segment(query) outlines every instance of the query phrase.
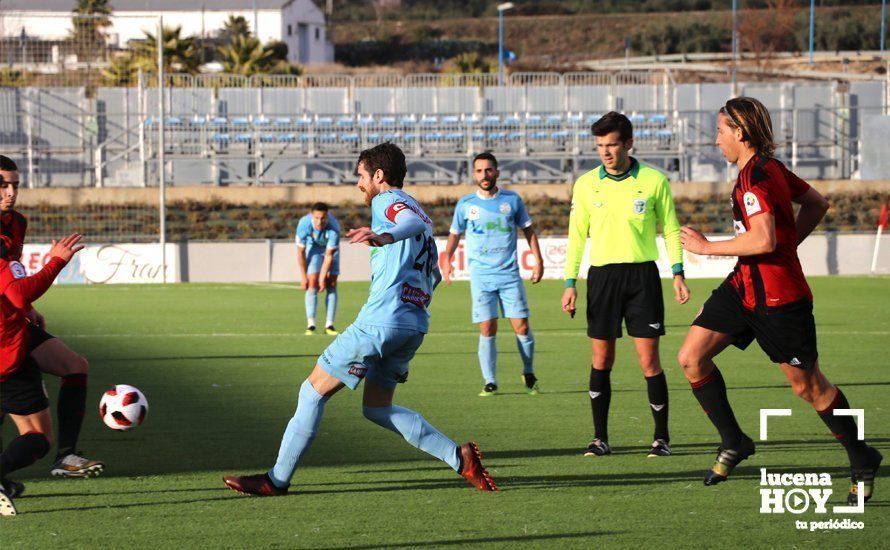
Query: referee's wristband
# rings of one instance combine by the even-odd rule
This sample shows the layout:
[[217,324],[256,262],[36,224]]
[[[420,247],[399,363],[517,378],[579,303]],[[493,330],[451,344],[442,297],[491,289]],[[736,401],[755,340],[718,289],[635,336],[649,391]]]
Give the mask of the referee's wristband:
[[570,279],[565,279],[565,288],[574,288],[576,284],[576,279],[574,278],[568,278]]

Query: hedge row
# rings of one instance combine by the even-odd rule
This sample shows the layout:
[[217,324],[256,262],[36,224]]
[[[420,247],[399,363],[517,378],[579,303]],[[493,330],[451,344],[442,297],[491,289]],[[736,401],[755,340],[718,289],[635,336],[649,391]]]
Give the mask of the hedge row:
[[[219,201],[182,201],[169,203],[167,210],[167,234],[170,241],[199,240],[292,239],[298,219],[309,211],[310,205],[281,202],[264,205],[231,204]],[[29,238],[32,242],[57,237],[69,231],[81,231],[89,241],[132,242],[155,240],[158,233],[158,213],[156,208],[138,205],[89,205],[61,207],[43,204],[20,209],[29,219]],[[863,194],[842,194],[829,197],[832,206],[817,230],[823,231],[870,231],[875,228],[882,203],[887,197],[879,193]],[[680,199],[675,203],[680,224],[691,224],[708,233],[732,233],[732,226],[726,196],[716,195],[703,199]],[[566,233],[569,209],[566,200],[553,198],[539,198],[528,201],[527,206],[541,235],[560,235]],[[449,198],[424,204],[424,208],[435,222],[435,232],[439,235],[447,235],[453,213],[454,201]],[[369,224],[369,211],[364,205],[332,206],[332,211],[340,220],[345,229]]]

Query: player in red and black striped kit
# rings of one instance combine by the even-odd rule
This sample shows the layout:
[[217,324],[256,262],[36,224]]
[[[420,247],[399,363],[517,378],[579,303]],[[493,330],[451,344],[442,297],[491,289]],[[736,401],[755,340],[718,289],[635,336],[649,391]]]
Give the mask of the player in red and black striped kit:
[[[88,364],[84,358],[72,350],[61,340],[46,332],[44,317],[32,307],[27,313],[29,323],[28,354],[42,372],[59,377],[61,381],[57,405],[58,437],[58,452],[51,471],[52,475],[62,477],[84,477],[98,475],[104,467],[104,463],[83,457],[76,449],[85,409],[87,390]],[[15,162],[8,157],[0,155],[0,231],[9,241],[8,260],[20,262],[27,226],[27,219],[14,209],[18,195],[19,185],[19,174]]]
[[52,245],[49,262],[37,273],[29,277],[21,263],[7,259],[13,244],[7,236],[0,236],[0,417],[11,416],[20,435],[8,444],[0,454],[0,515],[15,515],[16,511],[12,499],[24,492],[24,485],[8,478],[9,473],[30,465],[47,453],[51,445],[52,427],[48,401],[40,370],[28,354],[29,322],[27,316],[33,302],[49,289],[53,281],[76,252],[83,248],[80,235],[74,234]]
[[[705,303],[677,356],[695,395],[722,438],[716,461],[704,480],[707,486],[724,481],[738,463],[754,453],[754,443],[739,427],[727,398],[726,385],[712,359],[731,344],[744,349],[755,339],[773,362],[780,365],[794,392],[811,404],[847,452],[851,467],[853,485],[847,500],[852,504],[858,503],[857,482],[864,482],[864,500],[870,499],[882,455],[857,437],[857,426],[852,417],[833,414],[836,409],[850,409],[849,404],[842,391],[831,383],[819,368],[812,294],[804,276],[797,254],[797,247],[819,223],[829,206],[825,198],[772,157],[774,148],[769,113],[757,99],[741,97],[728,101],[718,115],[717,144],[728,161],[738,164],[739,174],[731,198],[736,238],[711,242],[695,229],[686,226],[681,229],[684,248],[691,253],[739,257],[735,269]],[[791,202],[801,205],[796,219]]]

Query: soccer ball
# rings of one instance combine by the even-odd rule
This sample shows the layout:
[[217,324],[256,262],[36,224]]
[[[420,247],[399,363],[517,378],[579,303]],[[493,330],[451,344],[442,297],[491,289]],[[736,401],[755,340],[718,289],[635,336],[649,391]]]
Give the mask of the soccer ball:
[[104,393],[100,401],[99,412],[103,421],[109,428],[120,431],[129,430],[143,423],[148,410],[148,403],[142,392],[133,386],[125,385],[116,385]]

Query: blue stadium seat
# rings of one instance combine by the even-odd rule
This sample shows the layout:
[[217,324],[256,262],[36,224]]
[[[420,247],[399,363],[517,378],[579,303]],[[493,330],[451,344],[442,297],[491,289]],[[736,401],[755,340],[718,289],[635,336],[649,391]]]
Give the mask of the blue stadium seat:
[[639,124],[644,123],[646,119],[645,115],[634,113],[636,114],[632,114],[628,117],[630,121],[634,124]]
[[474,131],[472,134],[472,139],[477,141],[481,141],[485,139],[486,135],[485,132],[481,131]]
[[278,138],[278,135],[274,133],[263,133],[260,137],[260,141],[264,143],[271,143],[275,142]]
[[347,143],[357,143],[359,140],[359,134],[355,133],[347,133],[341,135],[341,140]]
[[652,138],[654,134],[652,130],[648,129],[644,129],[637,132],[636,133],[638,138],[643,139],[648,139]]
[[293,133],[278,134],[278,141],[284,143],[291,143],[297,141],[297,136]]
[[561,131],[556,131],[551,133],[550,137],[555,140],[564,140],[569,138],[570,134],[569,132],[564,130],[559,130]]
[[448,116],[443,116],[441,119],[442,124],[450,124],[452,125],[459,124],[460,120],[458,116],[454,115],[446,115]]
[[317,136],[317,140],[322,143],[331,143],[336,142],[338,138],[338,134],[334,133],[326,132],[328,133],[322,133]]
[[316,120],[316,125],[319,127],[328,127],[332,126],[334,122],[332,118],[330,117],[318,117]]
[[350,117],[340,117],[336,123],[337,127],[342,128],[351,128],[354,123],[353,119]]
[[459,142],[463,140],[465,136],[465,134],[461,132],[450,132],[445,135],[445,139],[448,141],[454,141]]
[[523,132],[512,132],[508,134],[508,139],[513,141],[517,141],[522,139],[522,137],[526,134]]
[[417,139],[418,135],[415,133],[405,133],[403,138],[407,141],[413,141]]
[[182,124],[182,120],[178,117],[174,116],[169,116],[164,119],[164,121],[165,125],[170,126],[178,125]]
[[492,132],[488,134],[488,138],[494,140],[502,140],[506,138],[506,134],[507,133],[498,131],[499,132]]
[[231,119],[231,123],[232,125],[241,127],[250,125],[249,124],[249,119],[246,117],[239,117]]
[[541,115],[533,114],[527,114],[525,120],[526,124],[539,125],[543,123],[543,118]]
[[425,133],[423,136],[423,141],[441,141],[444,137],[442,133],[438,132],[433,132],[429,133]]
[[600,114],[591,114],[586,117],[585,123],[593,125],[592,124],[598,121],[603,116]]
[[551,138],[551,133],[544,131],[537,131],[529,133],[529,139],[536,140],[545,140]]
[[470,126],[478,124],[482,121],[477,114],[473,113],[473,114],[463,116],[463,120],[466,125]]
[[206,125],[207,121],[206,117],[195,115],[189,119],[189,125],[194,126],[202,126]]
[[657,114],[650,116],[648,122],[651,124],[662,125],[667,122],[667,116],[663,114]]
[[555,114],[553,115],[548,115],[546,120],[547,126],[560,126],[563,121],[562,115]]
[[278,117],[274,120],[274,124],[277,126],[290,126],[291,124],[291,119],[287,117]]
[[401,137],[401,133],[399,132],[388,132],[390,133],[385,133],[383,136],[384,141],[393,142],[400,139]]
[[269,125],[271,121],[267,117],[263,116],[259,116],[253,120],[253,124],[260,127]]
[[435,116],[425,115],[420,119],[420,124],[426,126],[434,126],[438,124],[438,118]]
[[414,126],[417,122],[416,118],[412,115],[413,116],[403,116],[400,120],[400,125],[403,126]]
[[373,116],[369,115],[365,117],[359,116],[358,120],[358,124],[363,127],[366,127],[374,124],[375,120],[374,120]]
[[485,126],[493,126],[501,124],[501,118],[497,115],[486,115],[483,122]]
[[249,143],[253,141],[253,133],[239,133],[235,135],[234,141],[240,143]]
[[671,139],[674,135],[673,131],[665,129],[661,129],[656,131],[656,136],[660,139]]
[[521,122],[519,117],[514,115],[512,115],[505,118],[504,122],[506,126],[519,126]]
[[387,116],[388,117],[381,117],[379,120],[379,124],[382,126],[393,126],[397,123],[395,117],[391,117]]
[[212,126],[220,126],[228,124],[228,119],[225,117],[213,117],[210,122]]
[[569,114],[566,118],[567,122],[569,123],[576,124],[580,124],[583,120],[583,119],[582,115],[578,114]]
[[377,132],[372,132],[365,135],[368,141],[376,142],[381,140],[381,134]]
[[212,141],[219,143],[228,143],[230,139],[230,135],[227,133],[215,133],[212,137]]

